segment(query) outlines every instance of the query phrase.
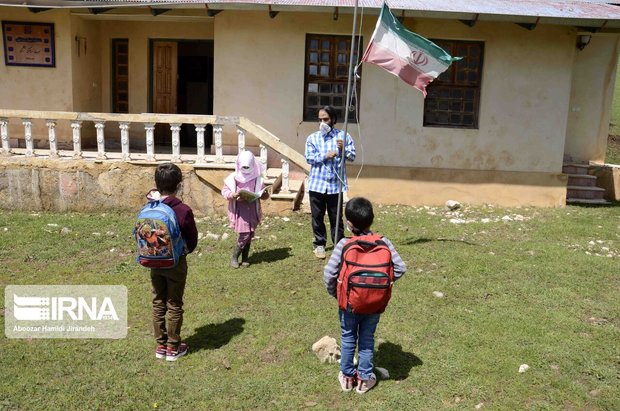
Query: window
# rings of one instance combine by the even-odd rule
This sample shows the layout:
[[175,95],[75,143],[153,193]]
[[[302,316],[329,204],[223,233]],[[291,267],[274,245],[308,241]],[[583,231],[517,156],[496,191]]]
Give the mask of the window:
[[128,39],[112,39],[112,109],[114,113],[128,113]]
[[[306,40],[305,87],[303,121],[316,121],[318,110],[326,105],[332,105],[338,111],[338,123],[344,122],[351,41],[351,36],[336,36],[308,34]],[[360,79],[357,79],[356,91],[351,98],[351,106],[356,107],[359,100],[360,86]],[[356,40],[356,49],[354,53],[354,62],[356,62],[361,39],[359,36]],[[356,122],[355,111],[349,111],[349,122]],[[357,74],[362,74],[360,69]]]
[[463,57],[463,59],[455,62],[433,82],[427,88],[427,96],[424,103],[424,126],[452,127],[478,129],[479,104],[484,46],[483,42],[436,40],[431,40],[453,56]]

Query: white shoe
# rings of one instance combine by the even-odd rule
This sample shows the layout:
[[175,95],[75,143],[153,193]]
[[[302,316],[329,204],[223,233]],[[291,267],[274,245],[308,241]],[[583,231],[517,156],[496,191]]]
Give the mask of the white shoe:
[[370,390],[371,389],[376,385],[377,381],[375,374],[373,374],[375,373],[371,374],[370,378],[366,380],[358,380],[356,391],[359,394],[363,394]]
[[314,253],[317,258],[321,259],[325,259],[326,257],[325,247],[323,246],[318,246],[314,249]]
[[353,388],[355,384],[355,377],[350,377],[346,376],[340,371],[338,375],[338,379],[340,383],[342,391],[347,392],[351,391]]

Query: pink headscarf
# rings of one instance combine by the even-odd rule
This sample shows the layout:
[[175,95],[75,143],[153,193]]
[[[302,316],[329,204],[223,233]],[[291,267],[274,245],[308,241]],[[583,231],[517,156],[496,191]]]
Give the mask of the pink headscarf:
[[245,183],[254,179],[255,179],[261,175],[263,170],[263,166],[261,162],[255,158],[254,154],[251,151],[245,150],[237,156],[234,179],[241,183]]

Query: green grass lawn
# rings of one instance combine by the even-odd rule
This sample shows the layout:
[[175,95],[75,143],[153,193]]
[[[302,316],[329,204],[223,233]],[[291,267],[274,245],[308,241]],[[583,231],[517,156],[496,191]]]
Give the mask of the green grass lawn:
[[[375,229],[389,236],[408,265],[409,271],[395,286],[393,298],[377,329],[374,365],[388,369],[392,376],[367,394],[341,393],[337,380],[337,365],[320,364],[310,346],[325,334],[339,338],[336,302],[323,290],[322,275],[323,261],[316,260],[311,251],[310,216],[301,214],[264,220],[253,248],[250,267],[233,270],[228,266],[234,235],[225,240],[202,239],[195,253],[189,257],[190,272],[186,291],[183,336],[190,346],[190,354],[173,363],[155,359],[151,328],[149,271],[134,264],[130,233],[134,216],[113,214],[98,215],[3,212],[0,216],[1,285],[50,284],[125,284],[128,289],[128,336],[120,340],[0,339],[2,374],[0,381],[0,409],[194,409],[376,409],[380,410],[489,409],[567,409],[620,410],[620,206],[606,207],[568,207],[561,209],[503,209],[492,207],[467,208],[456,215],[438,208],[376,207]],[[223,217],[199,219],[200,233],[228,233]],[[528,372],[518,373],[520,364],[529,364]],[[443,299],[433,296],[435,290],[445,293]],[[72,231],[62,235],[63,226]]]

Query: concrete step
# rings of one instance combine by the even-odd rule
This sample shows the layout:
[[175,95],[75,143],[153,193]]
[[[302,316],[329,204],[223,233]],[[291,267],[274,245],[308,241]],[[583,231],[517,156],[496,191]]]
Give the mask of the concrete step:
[[568,186],[573,186],[592,187],[596,186],[596,180],[597,180],[596,176],[580,174],[568,174]]
[[576,199],[603,199],[605,194],[605,189],[597,187],[567,186],[567,199],[571,198]]
[[566,199],[567,204],[582,204],[603,205],[608,205],[612,203],[604,199],[591,199],[571,198],[567,198],[567,201]]
[[572,174],[587,175],[588,173],[589,165],[587,164],[571,163],[567,163],[563,164],[562,172],[565,174]]

